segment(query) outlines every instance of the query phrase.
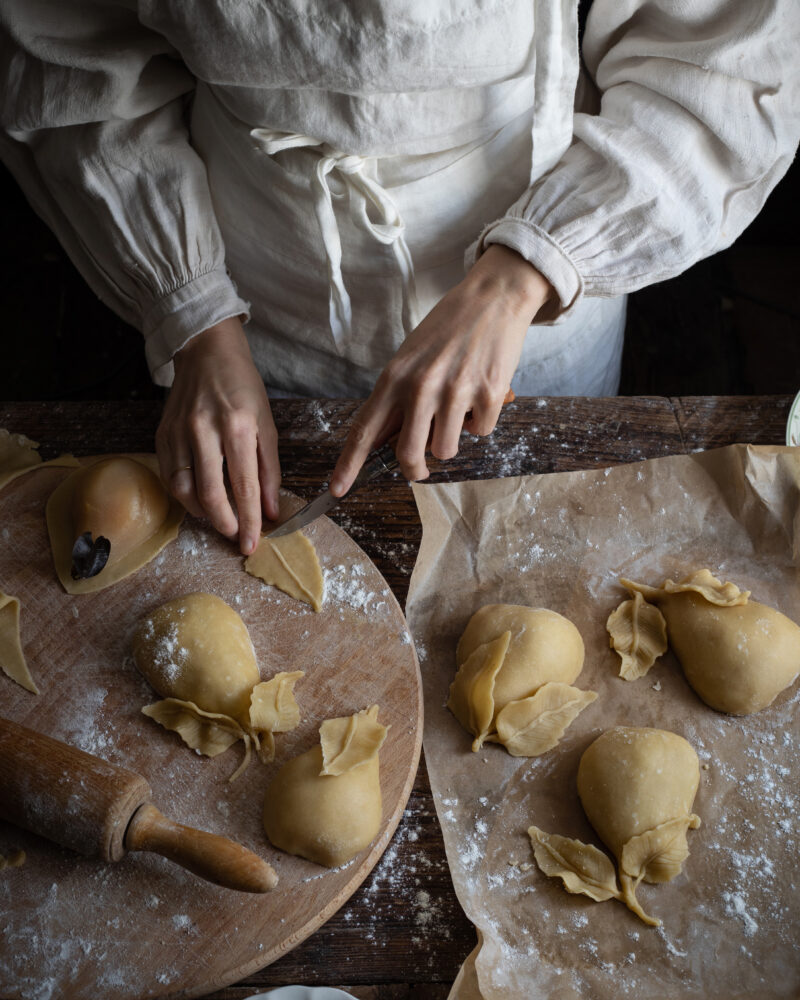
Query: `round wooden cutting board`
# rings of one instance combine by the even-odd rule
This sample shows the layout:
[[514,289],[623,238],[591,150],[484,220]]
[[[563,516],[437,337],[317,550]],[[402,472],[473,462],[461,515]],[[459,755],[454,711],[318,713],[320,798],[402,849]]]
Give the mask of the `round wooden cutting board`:
[[[279,885],[272,893],[253,895],[216,887],[158,856],[135,852],[112,866],[86,859],[10,825],[0,823],[0,855],[24,848],[26,864],[0,871],[0,995],[6,1000],[68,1000],[200,996],[232,983],[277,959],[319,927],[358,887],[383,853],[403,813],[418,764],[422,736],[420,668],[402,612],[382,576],[363,551],[338,527],[323,516],[304,529],[318,553],[326,581],[325,605],[319,613],[246,574],[238,551],[203,523],[187,517],[176,540],[136,574],[97,594],[69,596],[55,578],[44,516],[47,497],[68,472],[48,467],[22,476],[0,492],[0,590],[21,599],[21,642],[40,694],[33,696],[0,673],[0,714],[141,774],[152,786],[154,804],[171,820],[230,837],[267,859],[278,872]],[[195,590],[218,594],[242,616],[252,639],[264,680],[284,669],[305,671],[295,690],[303,721],[295,731],[276,735],[276,760],[265,767],[255,756],[247,771],[232,784],[227,781],[242,759],[241,743],[213,759],[200,756],[139,711],[158,697],[136,670],[129,651],[132,632],[139,619],[164,601]],[[384,814],[379,835],[368,849],[340,869],[329,870],[273,849],[260,822],[266,785],[281,763],[316,744],[323,719],[348,715],[374,704],[380,705],[379,721],[391,727],[379,757]],[[286,496],[287,509],[301,506],[297,497]]]

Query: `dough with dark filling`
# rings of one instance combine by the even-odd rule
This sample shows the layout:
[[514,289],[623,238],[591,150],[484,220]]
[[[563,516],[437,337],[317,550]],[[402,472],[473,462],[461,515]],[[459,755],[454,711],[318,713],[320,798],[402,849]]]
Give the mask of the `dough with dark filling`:
[[536,756],[554,747],[575,717],[597,697],[596,692],[579,690],[571,685],[583,667],[584,646],[580,633],[568,619],[553,611],[514,605],[487,605],[476,612],[468,623],[457,647],[458,671],[450,689],[448,706],[464,728],[475,736],[471,749],[478,751],[485,741],[500,742],[514,756]]
[[[69,475],[51,494],[46,507],[47,523],[56,572],[63,587],[68,593],[79,594],[99,591],[130,575],[150,561],[177,535],[185,512],[182,506],[167,494],[158,476],[155,456],[111,456],[81,467]],[[73,578],[73,551],[76,541],[87,533],[95,543],[99,538],[107,539],[110,547],[107,561],[99,572],[87,578]]]
[[263,812],[264,831],[275,847],[328,867],[337,867],[352,859],[372,842],[380,830],[382,807],[378,754],[388,730],[377,721],[378,705],[350,716],[328,720],[320,726],[320,744],[283,765],[267,788]]
[[216,756],[238,740],[244,740],[246,751],[244,764],[232,776],[236,777],[249,760],[250,741],[254,742],[264,762],[274,759],[274,733],[287,731],[299,724],[300,712],[292,690],[302,671],[282,672],[262,683],[250,636],[240,616],[219,597],[206,593],[192,593],[166,602],[140,622],[133,637],[133,656],[138,669],[165,700],[142,708],[144,713],[168,729],[176,731],[189,746],[208,756]]

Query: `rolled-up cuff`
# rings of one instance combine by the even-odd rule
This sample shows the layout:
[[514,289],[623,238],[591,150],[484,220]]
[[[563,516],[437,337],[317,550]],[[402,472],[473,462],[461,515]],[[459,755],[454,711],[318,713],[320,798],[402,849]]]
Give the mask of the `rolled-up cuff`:
[[174,375],[173,356],[195,335],[223,320],[236,316],[242,316],[245,322],[249,317],[249,304],[240,298],[232,281],[224,269],[219,268],[196,276],[155,301],[142,315],[142,327],[145,338],[145,353],[153,380],[156,385],[171,386]]
[[508,216],[488,225],[476,241],[466,250],[465,265],[469,269],[491,244],[500,244],[516,251],[541,273],[554,288],[558,301],[553,303],[537,318],[537,322],[553,323],[571,311],[583,295],[584,283],[575,265],[561,246],[546,232],[534,224],[523,219]]

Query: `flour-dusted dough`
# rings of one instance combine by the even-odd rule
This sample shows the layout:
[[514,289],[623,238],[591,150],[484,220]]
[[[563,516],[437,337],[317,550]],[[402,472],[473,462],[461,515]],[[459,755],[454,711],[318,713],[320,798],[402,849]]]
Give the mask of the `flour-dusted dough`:
[[699,782],[699,765],[695,751],[685,739],[669,731],[648,728],[616,727],[599,736],[582,755],[578,771],[578,791],[585,813],[595,830],[619,861],[619,890],[611,860],[597,847],[531,826],[528,830],[538,868],[549,877],[559,877],[568,893],[580,893],[598,902],[613,898],[623,902],[648,925],[659,926],[661,922],[645,913],[635,896],[639,882],[662,883],[678,875],[688,854],[686,830],[700,826],[700,820],[691,810]]
[[6,594],[0,591],[0,667],[7,676],[32,693],[40,694],[28,667],[21,644],[20,631],[20,602],[18,598]]
[[685,739],[673,732],[651,728],[615,727],[599,736],[585,751],[579,764],[577,780],[578,793],[585,812],[595,831],[618,859],[623,900],[637,913],[640,909],[634,894],[639,882],[658,883],[669,881],[679,873],[688,854],[686,831],[700,826],[700,819],[691,811],[699,781],[699,763],[695,751]]
[[663,614],[671,647],[680,662],[688,681],[700,697],[712,708],[735,715],[746,715],[764,709],[800,675],[800,626],[775,609],[751,600],[749,595],[731,583],[722,583],[704,568],[677,583],[668,580],[658,589],[623,579],[622,584],[641,601],[642,613],[647,609]]
[[252,575],[277,588],[291,596],[308,604],[317,612],[322,608],[324,589],[324,579],[315,548],[310,540],[298,530],[290,534],[274,538],[262,536],[257,549],[245,562],[245,570]]
[[[54,491],[47,502],[46,515],[56,573],[67,593],[80,594],[99,591],[130,575],[150,561],[177,535],[185,512],[182,506],[168,495],[158,477],[155,456],[111,456],[81,467],[66,478]],[[73,577],[73,548],[78,539],[88,534],[94,543],[101,537],[108,540],[110,548],[107,562],[97,574],[80,580]]]
[[567,619],[553,611],[514,605],[487,605],[477,611],[469,621],[457,647],[458,672],[451,686],[448,706],[462,725],[476,737],[471,748],[476,752],[485,741],[500,742],[515,756],[536,756],[554,747],[577,714],[597,697],[594,692],[582,691],[570,685],[583,668],[584,644],[576,627]]
[[320,728],[320,744],[283,765],[267,788],[263,813],[265,833],[275,847],[328,867],[336,867],[347,862],[369,845],[379,832],[382,816],[382,804],[378,753],[388,730],[377,721],[378,705],[349,717],[327,720]]
[[219,597],[206,593],[191,593],[166,602],[139,623],[133,637],[133,656],[138,669],[165,701],[146,706],[142,711],[166,728],[177,732],[189,746],[209,756],[216,756],[241,738],[246,747],[245,767],[249,757],[250,740],[254,740],[263,761],[268,762],[274,758],[274,733],[288,731],[298,724],[300,716],[293,692],[294,684],[304,674],[300,671],[279,673],[268,681],[262,682],[250,636],[240,616]]

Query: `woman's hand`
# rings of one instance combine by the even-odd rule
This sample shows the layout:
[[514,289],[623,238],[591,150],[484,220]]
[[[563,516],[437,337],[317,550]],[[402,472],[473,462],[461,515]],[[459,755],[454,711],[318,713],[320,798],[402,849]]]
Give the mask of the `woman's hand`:
[[[195,336],[174,357],[175,377],[156,435],[156,447],[162,479],[172,494],[195,516],[209,518],[216,529],[230,539],[238,534],[241,553],[248,555],[256,548],[260,535],[263,510],[269,520],[277,519],[280,475],[276,432],[264,384],[254,365],[240,320],[227,319]],[[223,477],[223,460],[235,502],[235,512],[229,500]]]
[[424,479],[428,474],[424,453],[430,441],[430,452],[440,460],[456,456],[462,428],[476,435],[488,435],[493,430],[518,362],[526,333],[537,312],[555,293],[547,280],[516,252],[500,245],[491,245],[459,284],[448,293],[408,337],[379,377],[375,388],[355,418],[331,481],[330,491],[338,497],[347,492],[371,449],[401,428],[395,451],[403,474],[410,480]]

